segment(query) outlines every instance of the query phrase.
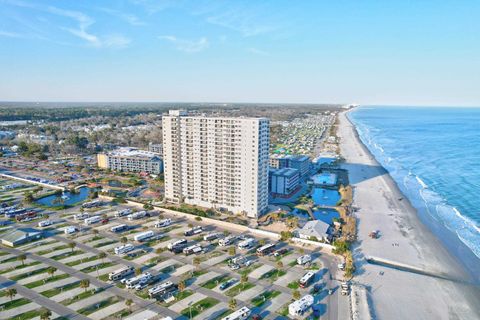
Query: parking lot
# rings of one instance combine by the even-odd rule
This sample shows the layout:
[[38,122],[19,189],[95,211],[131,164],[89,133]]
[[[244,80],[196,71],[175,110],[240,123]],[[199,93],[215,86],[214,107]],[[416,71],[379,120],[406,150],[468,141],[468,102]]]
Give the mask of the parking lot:
[[[247,305],[253,312],[267,319],[280,319],[288,317],[288,306],[296,295],[303,296],[315,288],[319,291],[314,295],[322,318],[330,318],[337,313],[337,301],[347,304],[346,299],[338,294],[334,274],[336,267],[331,256],[327,257],[319,251],[312,252],[282,242],[274,243],[274,251],[262,256],[256,254],[256,248],[273,242],[246,234],[232,233],[212,225],[204,225],[201,220],[189,220],[152,211],[149,216],[135,220],[115,216],[118,211],[133,209],[123,205],[106,205],[82,210],[84,214],[101,216],[101,220],[87,226],[83,220],[75,220],[74,216],[80,214],[80,206],[62,211],[49,212],[49,219],[54,224],[41,228],[46,236],[41,240],[14,248],[0,247],[0,276],[4,287],[16,286],[17,294],[12,298],[0,296],[0,319],[12,317],[14,309],[17,319],[29,319],[38,316],[39,309],[38,298],[47,300],[42,305],[52,311],[56,317],[101,319],[108,318],[123,318],[140,319],[149,318],[144,312],[151,309],[151,319],[168,316],[175,318],[220,319],[237,309]],[[119,281],[109,281],[109,274],[130,265],[135,271],[127,276],[132,278],[148,272],[152,279],[139,287],[129,289]],[[149,297],[149,289],[168,281],[174,284],[174,289],[158,296]],[[314,282],[308,288],[300,288],[297,281],[310,270],[315,272]],[[188,242],[177,254],[167,249],[168,245],[184,238]],[[134,249],[123,254],[115,254],[115,249],[127,244],[133,245]],[[297,264],[297,258],[307,254],[311,255],[312,261],[302,266]],[[253,245],[247,249],[239,249],[239,243],[254,237]],[[147,231],[152,231],[155,235],[140,242],[134,239]],[[156,229],[155,224],[163,219],[171,219],[171,225]],[[219,245],[219,240],[227,236],[234,238],[231,244],[224,246]],[[201,232],[187,237],[184,232],[201,225]],[[192,244],[200,248],[197,253],[185,254],[183,249],[192,248]],[[112,232],[112,228],[119,225],[127,225],[128,229],[121,232]],[[69,235],[63,231],[68,227],[73,227],[77,230]],[[21,226],[37,227],[38,221],[32,221]],[[208,241],[203,237],[216,233],[215,239]],[[273,256],[275,251],[281,251],[283,255]],[[24,252],[26,256],[24,260],[18,259]],[[333,295],[327,294],[330,288],[334,289]]]

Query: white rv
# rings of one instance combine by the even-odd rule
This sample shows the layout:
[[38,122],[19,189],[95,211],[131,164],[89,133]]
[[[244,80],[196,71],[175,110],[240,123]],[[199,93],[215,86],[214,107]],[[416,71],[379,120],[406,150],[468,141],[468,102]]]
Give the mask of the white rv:
[[234,312],[223,318],[221,319],[224,320],[247,320],[251,313],[251,310],[247,307],[242,307],[242,308]]
[[86,218],[84,221],[85,225],[89,225],[97,223],[101,221],[103,219],[99,216],[94,216],[92,217]]
[[114,250],[115,254],[120,255],[122,255],[134,250],[136,248],[131,244],[127,244],[114,248]]
[[130,266],[127,267],[113,271],[114,272],[109,273],[109,280],[112,281],[116,281],[124,278],[134,273],[134,267]]
[[249,249],[255,246],[257,242],[256,239],[252,238],[248,238],[238,243],[238,249],[244,250],[245,249]]
[[160,220],[155,223],[155,228],[162,228],[168,226],[172,224],[172,220],[168,218],[169,219],[166,219]]
[[306,295],[299,300],[295,301],[289,305],[288,309],[289,311],[289,315],[293,317],[303,316],[306,311],[312,306],[314,302],[314,298],[310,295]]
[[148,239],[153,237],[156,234],[152,231],[147,231],[138,234],[134,236],[134,240],[140,242],[142,242],[148,240]]
[[297,258],[297,264],[300,265],[304,265],[311,262],[312,261],[312,257],[311,256],[307,254],[308,255],[304,255]]

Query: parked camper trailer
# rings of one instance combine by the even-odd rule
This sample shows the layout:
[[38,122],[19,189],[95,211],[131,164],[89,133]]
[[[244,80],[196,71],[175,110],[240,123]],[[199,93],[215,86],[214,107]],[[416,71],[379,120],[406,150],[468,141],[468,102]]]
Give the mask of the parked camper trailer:
[[248,238],[238,243],[238,249],[244,250],[246,249],[250,249],[255,246],[257,242],[255,238]]
[[251,313],[251,310],[247,307],[242,307],[242,308],[232,313],[227,316],[222,318],[222,320],[244,320],[248,319]]
[[168,226],[172,224],[172,220],[170,218],[166,219],[160,220],[155,223],[155,228],[162,228]]
[[136,248],[131,244],[127,244],[117,247],[115,247],[114,250],[115,254],[120,255],[122,255],[134,250]]
[[193,227],[190,229],[185,231],[184,234],[186,236],[191,236],[199,234],[202,232],[203,232],[203,228],[200,226],[195,226],[197,227]]
[[134,240],[140,242],[142,242],[148,240],[148,239],[153,237],[156,234],[152,231],[145,231],[147,232],[143,232],[134,236]]
[[84,221],[85,225],[89,225],[97,223],[101,221],[103,219],[99,216],[94,216],[92,217],[86,218]]

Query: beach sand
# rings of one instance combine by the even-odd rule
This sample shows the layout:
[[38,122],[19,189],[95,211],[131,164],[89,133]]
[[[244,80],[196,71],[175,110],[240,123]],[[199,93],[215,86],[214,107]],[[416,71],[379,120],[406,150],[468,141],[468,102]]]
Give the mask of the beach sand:
[[[354,281],[368,288],[372,317],[378,319],[480,319],[480,292],[477,286],[468,283],[472,281],[460,263],[444,248],[440,242],[419,219],[416,211],[401,192],[386,170],[374,158],[360,140],[354,127],[346,116],[346,111],[339,114],[339,126],[338,131],[341,152],[346,161],[343,167],[349,170],[349,177],[354,190],[354,206],[359,209],[354,213],[358,219],[358,240],[353,247],[357,270]],[[366,257],[378,258],[424,270],[450,280],[368,263]],[[367,235],[374,230],[380,230],[380,239],[372,239]]]

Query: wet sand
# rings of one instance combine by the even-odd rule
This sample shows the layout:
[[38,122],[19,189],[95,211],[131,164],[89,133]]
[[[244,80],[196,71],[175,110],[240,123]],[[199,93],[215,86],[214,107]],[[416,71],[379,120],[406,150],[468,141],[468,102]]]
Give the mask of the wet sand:
[[[420,220],[415,209],[401,192],[386,170],[377,162],[360,140],[354,127],[346,116],[346,111],[339,115],[339,132],[341,152],[346,161],[343,167],[349,170],[349,177],[354,190],[354,206],[359,209],[354,213],[358,219],[358,242],[353,246],[357,269],[354,281],[368,288],[372,313],[376,319],[480,319],[480,292],[478,287],[472,284],[472,279],[461,264],[449,253],[441,243]],[[426,271],[439,277],[398,270],[394,268],[367,263],[366,257],[380,258],[393,263]],[[374,230],[380,230],[380,239],[372,239],[367,235]]]

